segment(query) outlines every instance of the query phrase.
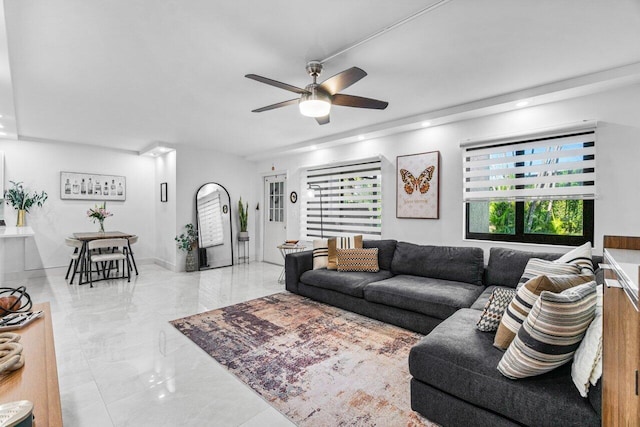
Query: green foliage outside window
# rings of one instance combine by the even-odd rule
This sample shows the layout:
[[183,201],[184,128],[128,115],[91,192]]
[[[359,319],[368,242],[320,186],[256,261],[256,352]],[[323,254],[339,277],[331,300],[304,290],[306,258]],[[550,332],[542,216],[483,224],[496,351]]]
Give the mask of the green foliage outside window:
[[[583,235],[583,200],[537,200],[524,202],[524,232],[534,234],[562,235],[577,236]],[[496,234],[515,234],[516,203],[503,201],[489,203],[489,233]]]

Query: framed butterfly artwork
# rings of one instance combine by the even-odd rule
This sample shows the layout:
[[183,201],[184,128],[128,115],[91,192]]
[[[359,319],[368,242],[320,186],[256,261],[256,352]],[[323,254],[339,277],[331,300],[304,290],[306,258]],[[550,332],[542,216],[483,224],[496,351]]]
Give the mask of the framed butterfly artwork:
[[408,218],[439,219],[439,185],[440,155],[439,151],[425,153],[397,156],[397,170],[396,174],[397,185],[396,191],[397,195],[396,218]]

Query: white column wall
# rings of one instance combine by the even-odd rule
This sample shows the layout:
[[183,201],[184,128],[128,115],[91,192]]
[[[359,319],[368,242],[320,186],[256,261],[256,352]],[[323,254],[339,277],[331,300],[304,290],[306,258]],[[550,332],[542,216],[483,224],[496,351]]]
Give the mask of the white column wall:
[[[155,256],[156,263],[175,272],[177,255],[175,237],[177,205],[177,200],[176,161],[177,153],[173,151],[155,158],[155,219],[156,223],[155,236],[156,241]],[[160,183],[167,183],[167,202],[160,202]]]

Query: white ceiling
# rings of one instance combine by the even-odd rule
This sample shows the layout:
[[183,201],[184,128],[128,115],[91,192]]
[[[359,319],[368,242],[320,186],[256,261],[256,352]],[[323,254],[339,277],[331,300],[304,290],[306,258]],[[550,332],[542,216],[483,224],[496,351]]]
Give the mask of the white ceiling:
[[296,97],[292,93],[243,78],[250,72],[301,87],[310,82],[305,70],[306,61],[325,58],[436,1],[338,0],[306,2],[291,0],[237,1],[185,0],[4,0],[10,79],[4,78],[0,63],[0,94],[13,93],[16,127],[20,138],[84,143],[138,151],[156,141],[200,146],[247,156],[292,145],[352,133],[379,124],[621,66],[640,62],[640,3],[636,0],[452,0],[435,10],[327,62],[320,81],[354,65],[364,69],[369,75],[343,93],[381,99],[391,103],[385,111],[333,107],[329,125],[319,126],[314,120],[300,115],[295,105],[259,114],[250,110]]

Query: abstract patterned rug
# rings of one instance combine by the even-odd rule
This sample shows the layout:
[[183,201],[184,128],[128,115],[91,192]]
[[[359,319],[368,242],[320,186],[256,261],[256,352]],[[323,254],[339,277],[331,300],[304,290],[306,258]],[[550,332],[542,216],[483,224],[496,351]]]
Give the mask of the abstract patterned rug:
[[296,424],[302,426],[435,426],[411,410],[408,364],[409,349],[420,339],[421,335],[299,296],[287,292],[274,295],[179,319],[170,322],[179,330]]

